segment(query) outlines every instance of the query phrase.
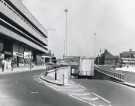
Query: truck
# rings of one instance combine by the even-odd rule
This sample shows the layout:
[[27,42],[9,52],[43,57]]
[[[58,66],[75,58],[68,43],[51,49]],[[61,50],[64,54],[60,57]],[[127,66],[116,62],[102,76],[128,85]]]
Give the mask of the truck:
[[80,60],[79,71],[78,75],[81,76],[94,76],[94,58],[80,57]]

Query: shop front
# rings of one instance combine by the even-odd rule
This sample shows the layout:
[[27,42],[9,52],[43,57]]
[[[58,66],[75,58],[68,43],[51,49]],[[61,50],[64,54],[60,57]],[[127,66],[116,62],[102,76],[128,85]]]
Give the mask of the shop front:
[[11,65],[12,55],[13,57],[12,52],[12,41],[8,39],[6,39],[0,38],[0,69],[1,67],[3,71],[4,70],[7,69],[5,70],[11,69]]
[[27,50],[28,51],[24,51],[24,61],[25,65],[28,65],[32,63],[33,57],[32,52]]
[[20,45],[14,44],[13,47],[13,61],[14,67],[24,66],[24,47]]
[[4,56],[3,50],[4,46],[3,42],[0,42],[0,69],[2,66],[2,59],[3,61],[5,54]]

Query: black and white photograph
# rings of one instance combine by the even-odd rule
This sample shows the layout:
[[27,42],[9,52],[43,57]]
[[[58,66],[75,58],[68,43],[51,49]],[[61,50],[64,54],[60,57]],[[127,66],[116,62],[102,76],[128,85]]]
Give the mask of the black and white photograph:
[[135,106],[135,34],[135,0],[0,0],[0,106]]

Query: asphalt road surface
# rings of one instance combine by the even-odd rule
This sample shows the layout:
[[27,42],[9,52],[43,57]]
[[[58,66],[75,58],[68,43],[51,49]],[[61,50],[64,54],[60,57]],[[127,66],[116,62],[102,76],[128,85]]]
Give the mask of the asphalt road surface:
[[102,80],[88,80],[80,79],[78,80],[74,80],[78,83],[80,83],[80,84],[85,86],[89,91],[90,92],[94,92],[99,95],[111,102],[111,105],[114,106],[135,106],[135,88],[129,87],[128,86],[113,82],[114,81]]
[[88,104],[81,102],[68,96],[57,92],[44,85],[41,84],[34,80],[33,76],[38,75],[40,75],[41,71],[34,71],[32,72],[24,72],[12,74],[0,75],[0,106],[89,106]]
[[[24,72],[12,74],[0,75],[0,106],[91,106],[87,104],[79,101],[61,93],[57,92],[50,88],[35,81],[33,77],[39,75],[43,71],[35,71],[31,72]],[[111,102],[111,105],[114,106],[135,106],[135,88],[130,87],[120,84],[111,81],[103,80],[87,80],[81,79],[77,80],[77,78],[75,81],[80,84],[85,86],[89,91],[90,92],[94,92],[99,95]]]

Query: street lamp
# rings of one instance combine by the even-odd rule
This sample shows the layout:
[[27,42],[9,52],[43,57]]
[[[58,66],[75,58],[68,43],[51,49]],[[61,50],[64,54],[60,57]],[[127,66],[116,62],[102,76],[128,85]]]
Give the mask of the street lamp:
[[97,36],[96,32],[94,33],[93,34],[93,50],[94,48],[93,52],[94,50],[94,55],[93,55],[95,59],[96,57],[96,34]]
[[67,54],[68,50],[66,49],[68,49],[67,45],[68,41],[67,43],[68,39],[68,9],[64,9],[65,15],[65,33],[64,46],[64,56],[65,56],[69,55]]

